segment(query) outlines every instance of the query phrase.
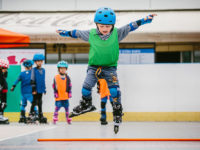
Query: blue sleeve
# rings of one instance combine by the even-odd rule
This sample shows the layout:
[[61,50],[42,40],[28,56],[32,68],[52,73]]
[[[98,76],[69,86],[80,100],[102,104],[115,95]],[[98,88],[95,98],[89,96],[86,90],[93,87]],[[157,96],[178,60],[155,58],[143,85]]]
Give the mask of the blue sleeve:
[[13,86],[15,86],[20,82],[22,78],[21,79],[22,74],[21,72],[18,78],[14,83]]
[[45,94],[46,92],[46,87],[45,74],[45,69],[43,67],[44,73],[44,82]]

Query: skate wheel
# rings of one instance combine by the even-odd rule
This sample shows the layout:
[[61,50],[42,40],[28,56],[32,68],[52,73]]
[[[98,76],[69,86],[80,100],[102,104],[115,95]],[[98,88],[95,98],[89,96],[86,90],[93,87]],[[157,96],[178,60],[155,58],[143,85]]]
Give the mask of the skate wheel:
[[117,134],[119,130],[119,126],[116,126],[115,124],[114,129],[115,134]]
[[77,116],[79,115],[77,115],[72,112],[69,114],[69,118],[71,118]]
[[9,121],[2,121],[4,122],[0,122],[0,124],[9,124]]

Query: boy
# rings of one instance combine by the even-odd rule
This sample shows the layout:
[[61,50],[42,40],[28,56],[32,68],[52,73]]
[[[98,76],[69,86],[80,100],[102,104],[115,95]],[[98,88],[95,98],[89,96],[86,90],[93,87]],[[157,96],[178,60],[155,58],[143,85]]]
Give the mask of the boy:
[[8,118],[4,117],[4,111],[7,105],[7,99],[8,85],[6,80],[7,74],[7,70],[9,66],[9,64],[7,60],[1,59],[0,60],[0,124],[9,124],[9,122]]
[[65,110],[66,120],[68,124],[71,124],[71,118],[69,118],[69,98],[71,98],[71,88],[72,86],[71,81],[69,77],[66,72],[68,68],[68,63],[64,61],[59,61],[61,62],[58,62],[57,66],[59,74],[57,74],[54,78],[53,85],[55,101],[55,110],[53,120],[53,122],[55,125],[58,120],[58,112],[62,106]]
[[[25,115],[26,111],[25,109],[27,105],[27,101],[29,101],[31,104],[33,100],[32,90],[31,81],[31,71],[33,63],[33,61],[31,60],[24,60],[23,65],[25,67],[25,71],[21,72],[18,78],[13,85],[11,89],[11,91],[14,91],[15,88],[20,81],[21,81],[21,97],[22,97],[20,110],[21,110],[20,118],[19,123],[26,123],[26,117]],[[36,110],[36,107],[35,108]]]
[[37,118],[36,115],[34,111],[34,108],[37,104],[38,108],[38,112],[39,122],[42,123],[47,123],[47,118],[43,116],[42,107],[42,95],[45,94],[46,94],[45,76],[45,69],[41,67],[45,58],[43,54],[40,54],[38,53],[34,55],[33,60],[37,66],[32,69],[31,77],[32,91],[33,96],[33,100],[30,112],[30,117],[33,122],[38,119]]
[[136,30],[140,26],[147,23],[151,23],[152,20],[155,14],[150,15],[140,20],[133,22],[118,29],[114,27],[116,20],[116,16],[114,11],[110,8],[106,7],[102,7],[97,10],[95,14],[94,21],[97,27],[98,28],[85,31],[75,30],[70,31],[60,30],[56,31],[62,36],[75,38],[79,38],[83,40],[88,41],[90,44],[89,58],[87,74],[86,78],[83,85],[82,92],[82,99],[79,105],[73,109],[73,112],[71,116],[76,116],[88,112],[95,110],[95,108],[92,104],[91,90],[97,82],[97,78],[95,77],[95,73],[97,69],[101,67],[101,73],[104,78],[107,82],[109,89],[111,95],[113,99],[113,118],[115,123],[114,128],[115,133],[117,133],[119,125],[122,121],[122,114],[121,93],[119,88],[119,84],[117,76],[117,63],[119,56],[119,42],[127,36],[129,32]]

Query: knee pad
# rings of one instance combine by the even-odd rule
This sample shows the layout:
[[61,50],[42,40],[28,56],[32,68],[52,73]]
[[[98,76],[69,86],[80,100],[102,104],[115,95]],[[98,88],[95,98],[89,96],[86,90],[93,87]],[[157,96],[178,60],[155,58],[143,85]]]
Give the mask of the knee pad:
[[118,97],[117,96],[117,91],[118,93],[117,88],[109,88],[111,96],[114,98]]
[[[119,87],[111,87],[113,88],[109,88],[111,96],[112,96],[114,102],[119,102],[120,104],[121,100],[121,93],[119,89]],[[112,101],[111,100],[111,102],[112,102]]]
[[82,95],[85,97],[91,97],[91,90],[87,89],[83,87],[82,90]]

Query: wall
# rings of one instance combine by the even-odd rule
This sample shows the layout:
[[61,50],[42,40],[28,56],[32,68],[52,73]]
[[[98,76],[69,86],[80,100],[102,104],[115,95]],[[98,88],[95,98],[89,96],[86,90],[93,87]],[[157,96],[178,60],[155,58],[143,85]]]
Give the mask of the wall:
[[58,1],[52,0],[0,0],[0,10],[19,11],[82,11],[95,10],[100,7],[104,6],[111,7],[116,10],[138,10],[165,9],[199,9],[200,7],[200,1],[198,0],[108,0],[56,0]]
[[[122,97],[122,101],[124,109],[124,112],[200,112],[200,91],[199,93],[200,85],[200,64],[151,64],[149,65],[119,65],[118,70],[118,74],[121,87]],[[86,65],[70,65],[68,72],[71,77],[73,86],[73,90],[72,91],[73,97],[70,101],[70,111],[76,105],[78,104],[81,97],[81,90],[84,79],[86,75]],[[47,65],[45,66],[47,74],[46,76],[47,90],[47,94],[48,95],[44,96],[43,105],[44,112],[53,112],[54,108],[54,102],[52,86],[51,87],[53,78],[57,71],[56,65]],[[97,112],[99,112],[100,100],[99,95],[96,94],[96,88],[94,88],[93,93],[93,101],[94,105],[98,107]],[[110,103],[108,106],[108,111],[111,111]]]
[[5,112],[20,112],[20,103],[21,97],[21,93],[20,89],[21,91],[20,85],[21,87],[20,81],[18,85],[12,93],[10,90],[10,89],[14,83],[17,79],[19,74],[20,74],[21,70],[21,66],[19,65],[10,65],[8,70],[8,74],[7,81],[8,85],[7,102],[7,108],[6,106]]

